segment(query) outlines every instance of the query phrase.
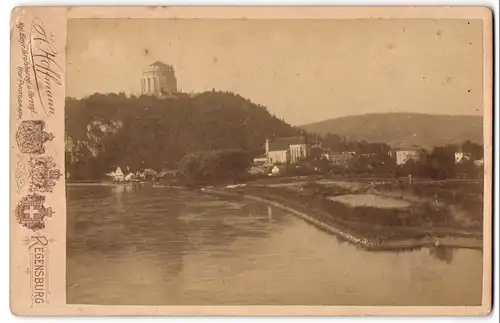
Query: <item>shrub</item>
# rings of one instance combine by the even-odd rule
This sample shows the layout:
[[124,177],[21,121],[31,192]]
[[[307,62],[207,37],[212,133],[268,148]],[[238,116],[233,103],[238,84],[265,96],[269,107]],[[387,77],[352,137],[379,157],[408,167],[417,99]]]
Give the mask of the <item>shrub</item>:
[[232,182],[246,178],[248,169],[251,164],[251,158],[248,152],[237,149],[228,149],[226,150],[215,150],[196,152],[187,154],[180,160],[178,165],[183,177],[187,182],[192,184],[196,183],[203,184],[211,183]]

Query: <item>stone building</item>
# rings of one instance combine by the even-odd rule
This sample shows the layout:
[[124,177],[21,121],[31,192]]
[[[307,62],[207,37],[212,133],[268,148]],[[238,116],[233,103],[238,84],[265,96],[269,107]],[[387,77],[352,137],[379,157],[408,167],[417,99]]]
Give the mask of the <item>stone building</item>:
[[170,65],[165,64],[159,61],[156,61],[148,66],[144,71],[142,76],[141,83],[141,93],[147,95],[151,95],[161,97],[170,95],[177,92],[177,82],[175,74],[174,68]]
[[404,165],[408,160],[418,161],[422,158],[423,154],[422,150],[419,148],[397,148],[399,149],[394,149],[388,152],[389,156],[395,158],[396,164],[397,165]]
[[265,144],[267,163],[268,165],[276,164],[297,163],[301,159],[307,157],[309,151],[305,136],[298,136],[300,137],[278,138],[271,142],[267,138]]

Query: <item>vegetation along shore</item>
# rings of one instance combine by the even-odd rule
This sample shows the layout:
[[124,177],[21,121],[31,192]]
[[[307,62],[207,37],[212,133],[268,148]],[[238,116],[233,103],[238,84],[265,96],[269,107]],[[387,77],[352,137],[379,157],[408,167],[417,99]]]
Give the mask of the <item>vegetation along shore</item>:
[[[345,240],[371,250],[384,250],[414,248],[428,246],[437,246],[482,249],[482,212],[467,213],[456,204],[447,204],[451,201],[445,198],[439,202],[418,194],[420,188],[429,195],[431,191],[441,196],[446,196],[447,183],[435,184],[421,183],[413,184],[412,188],[418,187],[415,193],[406,193],[404,197],[396,198],[386,192],[391,185],[387,183],[344,182],[323,180],[311,181],[295,180],[278,184],[269,182],[267,184],[257,183],[202,188],[202,192],[233,198],[247,198],[268,204],[285,210],[301,218],[318,228]],[[463,184],[470,190],[478,189],[478,183]],[[472,196],[467,202],[471,203]],[[400,194],[406,190],[399,190]]]

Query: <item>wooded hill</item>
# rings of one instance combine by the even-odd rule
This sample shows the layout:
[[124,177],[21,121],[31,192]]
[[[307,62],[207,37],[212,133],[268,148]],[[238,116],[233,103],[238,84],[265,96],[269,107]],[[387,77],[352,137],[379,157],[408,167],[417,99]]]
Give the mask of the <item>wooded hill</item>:
[[428,149],[437,146],[443,146],[449,144],[458,144],[468,140],[479,144],[483,144],[483,116],[461,115],[435,115],[411,113],[382,113],[380,114],[369,114],[337,118],[301,126],[305,131],[322,135],[330,133],[343,137],[348,141],[383,142],[393,147],[417,146]]
[[296,136],[302,131],[286,123],[268,112],[266,108],[232,93],[211,91],[194,95],[180,94],[174,98],[160,99],[148,96],[128,97],[123,94],[95,94],[82,99],[67,98],[66,103],[65,125],[66,129],[66,168],[70,171],[72,179],[98,179],[117,166],[127,166],[131,169],[152,168],[158,171],[163,168],[176,168],[179,160],[188,153],[207,150],[240,148],[256,154],[264,152],[265,138]]

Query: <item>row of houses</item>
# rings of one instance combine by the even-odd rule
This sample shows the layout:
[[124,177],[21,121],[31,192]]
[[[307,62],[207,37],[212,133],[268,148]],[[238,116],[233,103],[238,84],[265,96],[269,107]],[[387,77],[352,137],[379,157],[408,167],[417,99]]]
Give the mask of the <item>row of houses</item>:
[[[266,138],[265,145],[265,155],[254,158],[254,165],[261,165],[270,167],[281,164],[295,164],[300,160],[309,156],[313,147],[317,148],[320,146],[308,144],[305,136],[298,136],[296,137],[278,138],[272,141]],[[392,149],[388,153],[395,161],[396,165],[403,165],[410,160],[418,161],[424,156],[424,149],[414,146],[408,147]],[[372,157],[376,154],[361,154],[355,151],[348,151],[336,152],[326,149],[322,149],[321,155],[332,164],[342,165],[346,164],[351,160],[357,157]],[[455,163],[461,163],[470,159],[470,154],[459,151],[455,153]],[[478,166],[482,165],[483,161],[482,159],[473,162]]]
[[[421,159],[424,153],[423,149],[417,148],[411,149],[404,149],[392,150],[388,153],[396,159],[396,165],[404,165],[407,161],[412,160],[417,161]],[[470,153],[467,153],[462,151],[454,152],[454,158],[455,164],[458,164],[466,162],[471,161],[472,157]],[[482,158],[477,160],[473,160],[473,163],[477,166],[482,166],[484,163],[484,159]]]
[[[321,154],[324,158],[334,164],[347,164],[351,160],[357,157],[373,157],[377,154],[373,153],[358,153],[354,151],[334,152],[328,151],[330,150],[326,150]],[[417,161],[421,159],[423,150],[416,148],[399,148],[388,151],[388,155],[394,159],[397,165],[402,165],[411,160]]]
[[[266,139],[265,146],[265,155],[256,157],[253,163],[270,166],[277,164],[292,164],[296,163],[300,160],[309,156],[313,145],[307,143],[305,136],[299,136],[295,137],[278,138],[273,141]],[[336,152],[326,149],[322,149],[321,156],[333,164],[345,164],[349,161],[357,157],[371,157],[376,154],[360,154],[355,151],[348,151]],[[396,159],[396,164],[400,165],[405,164],[409,159],[418,160],[421,156],[421,150],[416,147],[411,149],[397,149],[389,151],[389,155]],[[317,149],[319,145],[315,145]]]
[[179,175],[179,170],[163,170],[159,173],[154,170],[150,168],[142,169],[138,170],[135,172],[131,172],[129,166],[122,168],[126,170],[125,173],[119,165],[115,170],[105,175],[110,178],[114,181],[118,182],[129,181],[155,181],[162,178],[167,177],[175,177]]
[[[421,159],[424,154],[424,150],[417,148],[412,149],[406,149],[392,150],[388,153],[396,159],[396,165],[404,165],[407,161],[412,160],[417,161]],[[472,157],[470,153],[467,153],[462,151],[454,152],[454,158],[455,164],[458,164],[466,162],[471,161]],[[473,163],[477,166],[482,166],[484,163],[484,159],[482,158],[477,160],[473,160]]]
[[[361,157],[374,157],[374,153],[368,154],[364,154],[353,151],[334,152],[327,149],[321,149],[319,145],[313,145],[309,144],[304,136],[278,138],[272,141],[267,138],[265,142],[265,154],[254,158],[254,164],[249,173],[257,173],[266,172],[266,169],[272,169],[272,172],[278,172],[280,165],[295,164],[301,160],[310,156],[312,148],[316,148],[321,150],[321,157],[329,161],[330,164],[339,165],[347,165],[350,160]],[[179,174],[177,170],[163,170],[159,173],[152,169],[148,168],[131,172],[128,166],[123,168],[125,173],[119,165],[113,172],[106,174],[115,181],[154,181],[166,176],[171,177],[175,177]],[[403,165],[410,160],[419,161],[423,156],[424,150],[418,147],[392,149],[388,153],[395,161],[396,165]],[[460,151],[455,153],[455,163],[461,163],[471,159],[469,154]],[[482,159],[473,162],[478,166],[484,164]]]

